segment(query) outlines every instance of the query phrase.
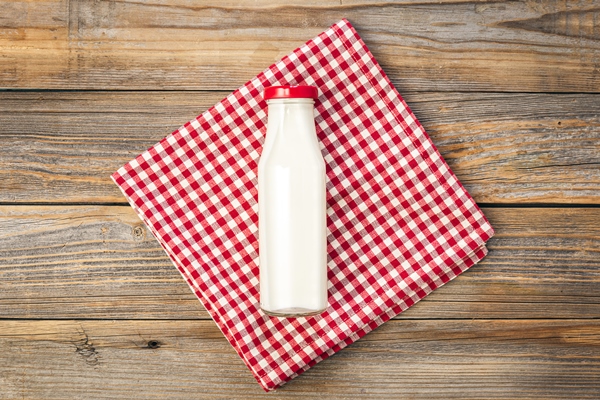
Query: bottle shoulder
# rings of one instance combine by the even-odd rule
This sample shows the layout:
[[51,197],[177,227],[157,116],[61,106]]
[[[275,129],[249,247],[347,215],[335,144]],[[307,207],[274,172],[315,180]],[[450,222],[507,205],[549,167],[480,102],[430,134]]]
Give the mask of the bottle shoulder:
[[279,163],[295,163],[299,160],[305,160],[308,162],[321,164],[324,162],[320,147],[314,130],[307,132],[283,132],[271,131],[267,133],[260,160],[264,163],[268,160],[275,160]]
[[305,153],[301,152],[297,152],[293,154],[282,154],[275,151],[272,151],[267,154],[263,153],[259,160],[258,167],[259,169],[279,167],[284,168],[290,168],[306,170],[325,171],[325,162],[320,152],[309,152]]

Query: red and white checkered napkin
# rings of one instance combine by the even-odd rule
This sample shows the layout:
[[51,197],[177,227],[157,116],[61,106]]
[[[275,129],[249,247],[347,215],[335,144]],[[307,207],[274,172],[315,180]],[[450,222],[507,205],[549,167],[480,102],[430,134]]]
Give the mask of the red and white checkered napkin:
[[[249,82],[114,173],[112,178],[167,252],[203,305],[265,390],[273,390],[354,341],[406,309],[480,260],[486,253],[485,242],[494,234],[491,225],[448,167],[417,120],[348,21],[342,20],[259,74]],[[257,168],[266,130],[267,106],[261,97],[265,86],[303,84],[317,86],[321,94],[315,105],[317,133],[327,168],[329,308],[320,316],[292,319],[268,317],[259,308]]]

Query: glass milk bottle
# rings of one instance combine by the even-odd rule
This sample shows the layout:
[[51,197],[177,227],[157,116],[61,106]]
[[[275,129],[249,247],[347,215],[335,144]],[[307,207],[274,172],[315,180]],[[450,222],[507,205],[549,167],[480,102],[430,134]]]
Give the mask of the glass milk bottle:
[[313,111],[314,100],[318,97],[317,87],[308,86],[276,86],[266,88],[264,94],[268,107],[268,120],[266,138],[258,168],[260,300],[262,310],[269,315],[283,317],[298,317],[320,314],[327,306],[327,264],[325,166],[316,135]]

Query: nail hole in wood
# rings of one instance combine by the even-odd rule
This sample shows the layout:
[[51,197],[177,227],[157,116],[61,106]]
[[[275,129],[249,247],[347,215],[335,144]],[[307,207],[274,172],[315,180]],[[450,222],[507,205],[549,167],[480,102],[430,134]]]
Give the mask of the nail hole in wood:
[[152,340],[147,343],[148,347],[148,348],[155,349],[160,347],[160,342],[159,342],[155,340]]

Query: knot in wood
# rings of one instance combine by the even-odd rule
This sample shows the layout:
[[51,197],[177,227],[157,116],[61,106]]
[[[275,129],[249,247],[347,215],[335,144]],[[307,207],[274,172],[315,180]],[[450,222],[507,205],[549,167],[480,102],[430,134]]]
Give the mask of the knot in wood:
[[144,237],[145,231],[143,227],[141,226],[137,226],[133,228],[133,236],[138,239],[140,239]]

